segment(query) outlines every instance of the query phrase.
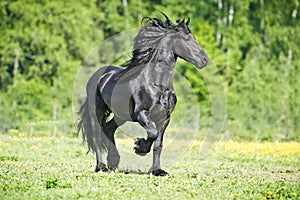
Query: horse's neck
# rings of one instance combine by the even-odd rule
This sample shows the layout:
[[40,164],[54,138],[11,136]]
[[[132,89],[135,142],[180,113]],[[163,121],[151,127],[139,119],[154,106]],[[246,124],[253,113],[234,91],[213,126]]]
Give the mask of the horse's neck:
[[150,84],[153,83],[167,87],[172,87],[173,83],[174,69],[176,61],[176,60],[173,53],[167,49],[165,48],[159,48],[154,54],[152,58],[149,63],[145,65],[144,69],[142,74],[143,74],[142,78],[144,78],[146,84]]

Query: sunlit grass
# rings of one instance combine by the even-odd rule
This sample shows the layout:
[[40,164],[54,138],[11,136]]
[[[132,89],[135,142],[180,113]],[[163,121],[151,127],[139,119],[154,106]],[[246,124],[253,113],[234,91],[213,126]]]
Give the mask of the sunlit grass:
[[[170,174],[164,178],[150,176],[144,168],[140,170],[129,166],[137,166],[147,158],[136,156],[132,149],[133,139],[117,139],[119,148],[125,150],[133,157],[121,157],[121,163],[132,162],[126,168],[122,167],[114,172],[108,173],[93,173],[95,161],[93,153],[86,155],[86,146],[82,145],[80,138],[54,138],[50,137],[40,138],[12,137],[0,135],[0,199],[55,199],[59,198],[68,199],[299,199],[300,191],[300,143],[296,142],[277,143],[267,142],[262,143],[229,141],[216,143],[214,150],[204,158],[199,156],[203,145],[203,141],[166,141],[166,149],[162,155],[166,157],[184,151],[177,159],[163,166]],[[151,160],[151,153],[148,158]]]

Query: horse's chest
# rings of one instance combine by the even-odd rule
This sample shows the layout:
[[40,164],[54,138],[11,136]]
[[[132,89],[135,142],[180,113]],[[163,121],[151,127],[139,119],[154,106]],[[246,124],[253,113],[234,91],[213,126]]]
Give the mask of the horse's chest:
[[161,107],[163,109],[170,111],[170,112],[173,111],[174,108],[176,104],[176,100],[177,101],[175,92],[170,90],[168,90],[164,91],[165,92],[159,94],[159,98],[157,102]]
[[155,101],[150,111],[151,118],[155,120],[156,119],[161,119],[165,117],[166,116],[170,115],[170,113],[174,110],[177,100],[175,92],[172,90],[165,90],[163,91],[159,91],[156,96]]

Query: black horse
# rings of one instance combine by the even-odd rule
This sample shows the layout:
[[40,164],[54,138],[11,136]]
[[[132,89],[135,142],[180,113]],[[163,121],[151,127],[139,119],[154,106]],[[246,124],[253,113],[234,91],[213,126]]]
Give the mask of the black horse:
[[[166,21],[156,18],[147,17],[143,19],[145,23],[134,40],[134,46],[131,59],[124,64],[125,68],[121,68],[113,66],[106,66],[101,68],[92,75],[88,82],[86,87],[87,97],[79,112],[81,116],[78,126],[78,132],[82,131],[83,137],[88,142],[88,149],[96,153],[96,158],[97,162],[95,172],[112,170],[117,168],[120,160],[119,154],[115,144],[114,135],[116,129],[127,121],[137,122],[147,131],[147,139],[142,138],[135,140],[135,153],[139,155],[145,155],[150,152],[151,147],[153,143],[153,164],[150,171],[153,175],[160,176],[168,175],[160,166],[160,157],[162,149],[163,136],[170,120],[170,115],[174,108],[177,100],[173,84],[173,77],[175,64],[178,57],[183,59],[200,69],[206,66],[208,62],[208,58],[206,54],[196,41],[189,28],[190,19],[178,21],[174,25],[165,14]],[[107,167],[103,162],[101,154],[103,151],[107,151]]]

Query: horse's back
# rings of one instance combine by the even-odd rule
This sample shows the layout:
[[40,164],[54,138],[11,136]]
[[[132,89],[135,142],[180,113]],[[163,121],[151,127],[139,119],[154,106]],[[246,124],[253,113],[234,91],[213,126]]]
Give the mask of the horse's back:
[[100,68],[95,72],[94,72],[88,81],[87,86],[88,87],[90,87],[98,85],[98,82],[103,78],[101,77],[105,76],[109,74],[112,74],[122,71],[123,69],[119,67],[113,66],[105,66]]

